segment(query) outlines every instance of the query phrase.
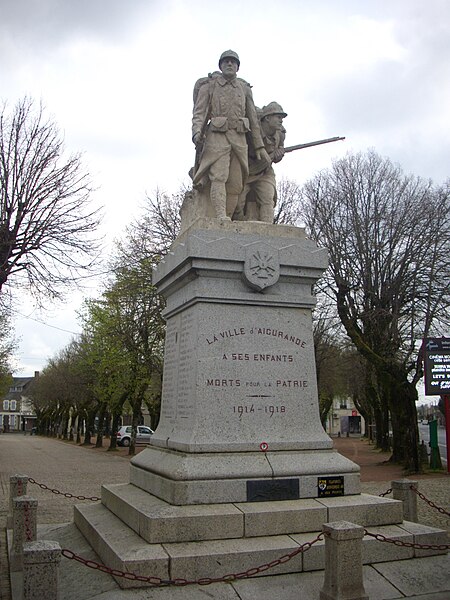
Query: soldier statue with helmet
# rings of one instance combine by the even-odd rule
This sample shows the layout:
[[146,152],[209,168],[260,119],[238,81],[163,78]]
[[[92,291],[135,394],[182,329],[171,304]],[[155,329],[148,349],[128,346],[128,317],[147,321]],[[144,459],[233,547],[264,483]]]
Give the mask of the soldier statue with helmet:
[[270,163],[281,161],[285,154],[284,143],[286,131],[283,126],[283,120],[287,115],[279,104],[273,101],[258,111],[260,119],[262,136],[265,148],[270,160],[258,159],[250,141],[249,146],[249,174],[242,192],[239,197],[238,204],[233,216],[233,220],[252,220],[273,223],[274,217],[274,207],[277,199],[275,173]]
[[194,87],[194,103],[192,123],[192,139],[196,148],[195,166],[189,171],[194,184],[192,190],[187,191],[181,209],[181,230],[188,228],[199,215],[227,220],[259,221],[273,223],[275,206],[277,198],[275,174],[271,164],[281,161],[285,154],[297,150],[346,139],[337,137],[284,147],[285,131],[282,120],[287,116],[278,102],[271,102],[260,110],[255,107],[250,85],[243,79],[236,77],[241,63],[236,51],[228,50],[221,54],[219,61],[219,70],[197,80]]
[[248,138],[252,145],[255,156],[258,160],[270,162],[261,136],[260,125],[250,86],[245,80],[236,77],[241,63],[236,52],[227,49],[220,57],[219,62],[220,71],[198,80],[194,89],[194,103],[192,125],[192,139],[196,147],[196,164],[191,173],[195,193],[208,194],[215,216],[220,219],[231,220],[249,174],[248,159]]

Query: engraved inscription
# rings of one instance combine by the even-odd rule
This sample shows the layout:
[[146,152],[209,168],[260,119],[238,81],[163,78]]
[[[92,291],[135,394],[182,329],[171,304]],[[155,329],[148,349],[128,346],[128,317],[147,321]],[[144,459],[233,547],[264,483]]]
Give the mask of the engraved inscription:
[[[302,365],[300,361],[300,353],[307,345],[307,341],[285,328],[249,326],[238,326],[208,334],[205,337],[208,346],[217,344],[218,351],[208,350],[208,355],[213,352],[209,365],[209,372],[203,380],[205,386],[216,399],[229,390],[229,409],[237,419],[281,419],[294,410],[291,402],[297,403],[303,396],[292,397],[292,391],[306,390],[309,386],[307,378],[293,378],[302,373]],[[273,348],[266,349],[268,343]],[[247,379],[245,375],[253,377]]]
[[238,415],[240,419],[245,415],[260,413],[265,415],[270,418],[276,415],[283,415],[286,411],[286,406],[283,405],[279,406],[272,405],[256,406],[253,404],[249,405],[233,405],[233,413]]

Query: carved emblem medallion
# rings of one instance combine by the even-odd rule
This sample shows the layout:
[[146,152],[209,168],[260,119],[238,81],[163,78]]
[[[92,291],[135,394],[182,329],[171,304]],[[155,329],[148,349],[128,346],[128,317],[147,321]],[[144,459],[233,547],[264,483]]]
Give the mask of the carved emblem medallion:
[[244,275],[248,284],[259,291],[261,291],[273,285],[278,281],[280,273],[280,269],[278,251],[270,246],[263,244],[252,244],[247,250],[244,268]]

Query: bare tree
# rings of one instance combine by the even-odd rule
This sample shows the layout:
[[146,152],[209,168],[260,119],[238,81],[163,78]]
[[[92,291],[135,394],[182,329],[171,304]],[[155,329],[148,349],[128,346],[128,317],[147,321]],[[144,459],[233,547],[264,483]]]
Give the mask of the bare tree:
[[56,124],[45,118],[42,105],[35,109],[33,101],[26,97],[19,101],[10,113],[4,103],[0,116],[0,290],[6,285],[10,288],[26,287],[40,304],[46,298],[59,298],[72,283],[92,268],[94,255],[98,252],[99,246],[94,236],[100,220],[99,210],[91,209],[89,200],[91,189],[88,173],[84,173],[79,153],[65,158],[63,142]]
[[449,250],[450,234],[449,185],[437,188],[431,182],[403,174],[402,169],[370,150],[366,155],[356,154],[334,162],[332,169],[322,172],[305,185],[302,196],[305,222],[312,238],[328,248],[330,263],[327,283],[336,300],[339,315],[348,335],[358,350],[375,369],[379,387],[390,411],[394,436],[393,445],[393,460],[403,462],[412,472],[420,469],[416,408],[417,392],[416,385],[422,375],[420,348],[421,338],[444,330],[448,325],[449,311],[450,255]]
[[11,382],[11,374],[13,370],[11,358],[16,346],[16,341],[14,338],[9,315],[6,310],[0,307],[0,395],[4,392],[6,392]]
[[[187,188],[181,187],[177,193],[169,195],[157,189],[153,195],[146,195],[146,201],[142,217],[128,228],[127,233],[129,236],[129,249],[133,251],[136,250],[140,257],[144,252],[146,256],[164,256],[167,252],[179,233],[181,225],[180,209],[184,199]],[[145,242],[145,248],[141,245]]]
[[298,225],[301,217],[300,203],[301,193],[301,186],[294,181],[286,178],[283,178],[277,182],[277,201],[274,213],[274,224],[294,225]]

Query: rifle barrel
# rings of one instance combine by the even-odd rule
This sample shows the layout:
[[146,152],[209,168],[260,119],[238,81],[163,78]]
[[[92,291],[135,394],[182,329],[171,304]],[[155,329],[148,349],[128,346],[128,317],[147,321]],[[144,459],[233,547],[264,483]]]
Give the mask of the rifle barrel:
[[305,148],[334,142],[344,140],[347,138],[343,137],[331,137],[333,138],[329,138],[297,145],[286,147],[285,150],[286,153]]

